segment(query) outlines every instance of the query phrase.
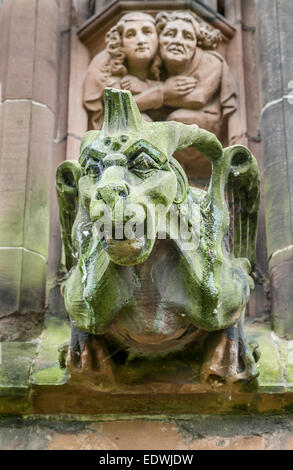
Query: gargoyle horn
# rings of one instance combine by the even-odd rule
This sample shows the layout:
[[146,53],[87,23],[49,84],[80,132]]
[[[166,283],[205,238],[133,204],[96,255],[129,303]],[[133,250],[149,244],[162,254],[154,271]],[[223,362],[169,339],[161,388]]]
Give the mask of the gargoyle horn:
[[103,128],[104,134],[108,136],[123,132],[129,133],[132,131],[138,131],[139,127],[141,127],[143,120],[130,91],[114,89],[115,88],[105,88],[105,111]]

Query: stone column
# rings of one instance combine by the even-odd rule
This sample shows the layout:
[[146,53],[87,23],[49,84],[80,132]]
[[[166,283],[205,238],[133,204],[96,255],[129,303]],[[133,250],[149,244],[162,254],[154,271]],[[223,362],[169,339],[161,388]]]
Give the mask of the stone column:
[[212,8],[217,11],[218,5],[218,0],[204,0],[204,4],[205,3]]
[[266,221],[267,243],[271,285],[273,328],[280,336],[293,337],[293,101],[289,94],[293,87],[293,30],[292,26],[293,8],[293,0],[257,0],[259,31],[259,42],[262,98],[261,125],[261,130],[263,145],[263,171]]
[[0,79],[2,91],[0,110],[0,183],[1,187],[0,212],[0,339],[17,339],[32,335],[40,322],[45,305],[46,285],[50,221],[50,191],[54,161],[54,140],[58,133],[56,116],[60,107],[60,97],[58,91],[58,75],[62,32],[60,28],[64,22],[64,15],[70,17],[71,13],[70,8],[71,0],[54,1],[48,0],[4,0],[1,7],[0,28],[1,56],[0,61]]

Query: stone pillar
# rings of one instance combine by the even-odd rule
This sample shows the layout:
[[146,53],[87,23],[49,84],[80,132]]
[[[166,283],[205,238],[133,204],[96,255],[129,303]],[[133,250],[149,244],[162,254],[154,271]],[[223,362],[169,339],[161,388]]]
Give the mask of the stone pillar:
[[292,97],[288,96],[292,90],[293,70],[293,30],[292,26],[293,8],[293,0],[257,0],[259,31],[259,41],[262,101],[261,122],[261,130],[263,145],[263,171],[266,221],[267,245],[271,284],[273,328],[280,336],[293,337],[293,106]]
[[[260,104],[259,85],[258,41],[256,37],[256,9],[255,0],[225,0],[225,13],[226,17],[236,29],[236,33],[229,44],[227,59],[237,81],[238,86],[239,110],[229,119],[229,144],[240,143],[249,147],[257,160],[262,175],[262,148],[259,127]],[[256,279],[254,292],[251,296],[246,314],[250,316],[267,316],[269,310],[268,289],[268,272],[266,244],[265,215],[263,197],[263,183],[261,179],[261,203],[258,218],[258,231],[256,261]]]
[[218,0],[204,0],[204,4],[205,3],[212,8],[217,11],[218,5]]
[[[67,0],[61,2],[48,0],[4,0],[1,7],[0,28],[1,56],[0,61],[0,79],[2,91],[0,110],[0,182],[1,186],[0,209],[0,338],[18,339],[23,336],[23,330],[34,329],[40,320],[45,306],[46,284],[50,223],[50,192],[54,162],[54,139],[57,134],[58,121],[56,117],[60,107],[60,97],[58,91],[58,77],[60,53],[61,23],[64,15],[71,15],[70,7],[71,1]],[[9,336],[10,329],[13,334]]]

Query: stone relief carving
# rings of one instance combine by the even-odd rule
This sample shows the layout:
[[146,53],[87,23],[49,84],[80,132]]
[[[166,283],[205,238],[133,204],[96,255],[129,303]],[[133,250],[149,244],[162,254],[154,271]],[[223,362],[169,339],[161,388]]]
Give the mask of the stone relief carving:
[[131,91],[140,110],[146,120],[174,120],[188,124],[196,124],[219,135],[223,120],[236,110],[236,93],[233,78],[226,62],[220,54],[215,51],[221,39],[219,30],[209,30],[198,21],[191,13],[176,11],[174,12],[161,12],[154,18],[150,15],[138,12],[126,14],[106,35],[107,48],[93,58],[88,70],[84,85],[84,104],[90,115],[90,128],[99,129],[103,121],[103,92],[106,85]]
[[[65,161],[58,167],[56,183],[61,225],[68,275],[63,287],[66,307],[72,323],[72,335],[67,364],[72,374],[91,376],[96,380],[115,381],[123,365],[127,371],[135,358],[156,358],[164,364],[178,353],[184,361],[199,354],[201,381],[220,384],[252,379],[258,375],[256,364],[259,355],[257,345],[248,346],[243,329],[245,310],[253,285],[251,270],[254,263],[259,195],[259,170],[255,159],[248,149],[242,146],[234,146],[224,149],[215,135],[197,126],[172,121],[158,122],[145,122],[130,92],[107,88],[105,92],[105,119],[101,131],[89,131],[82,141],[79,161]],[[210,161],[213,169],[208,191],[189,187],[186,175],[178,162],[173,156],[174,152],[191,146],[202,152]],[[227,189],[233,196],[235,215],[231,223],[225,193]],[[119,361],[115,363],[112,351],[113,345],[120,351]],[[134,381],[138,382],[140,374],[136,370]]]

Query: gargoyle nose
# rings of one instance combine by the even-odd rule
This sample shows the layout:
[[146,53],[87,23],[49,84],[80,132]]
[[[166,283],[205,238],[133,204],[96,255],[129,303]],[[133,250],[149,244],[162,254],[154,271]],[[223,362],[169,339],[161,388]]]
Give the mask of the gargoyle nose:
[[97,194],[98,199],[100,198],[112,209],[113,209],[115,205],[118,198],[123,197],[127,197],[129,193],[128,187],[124,184],[110,184],[108,185],[98,189]]

